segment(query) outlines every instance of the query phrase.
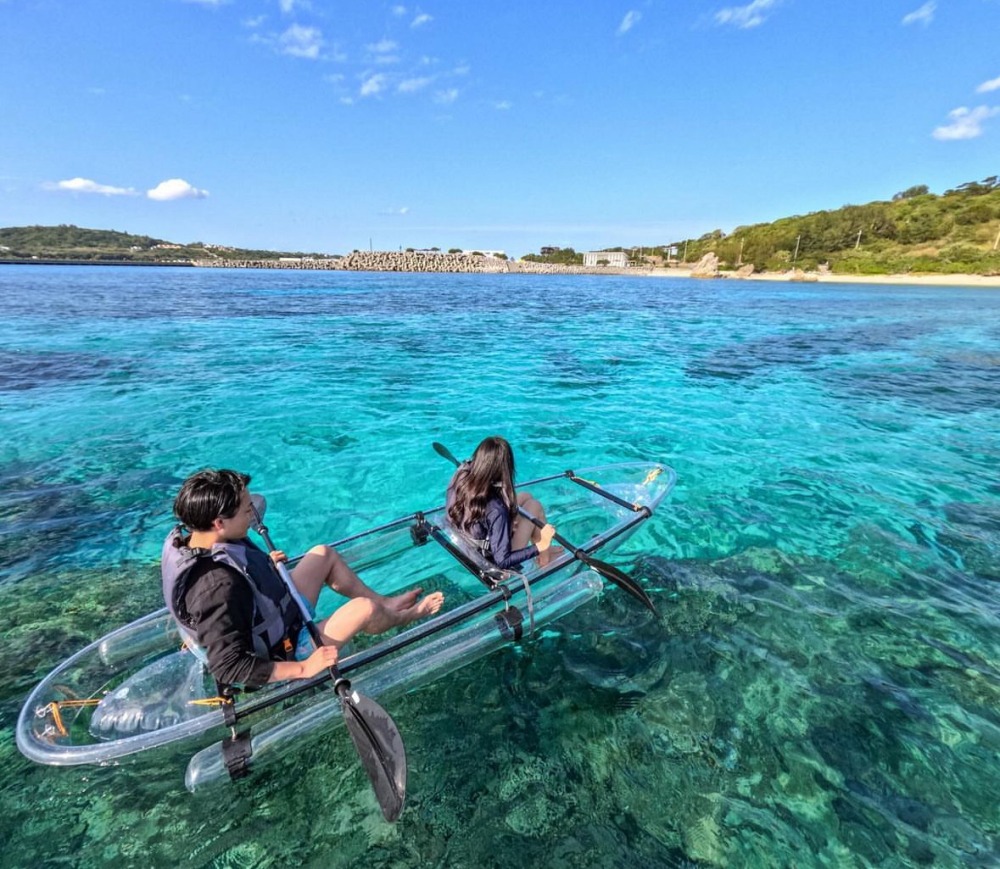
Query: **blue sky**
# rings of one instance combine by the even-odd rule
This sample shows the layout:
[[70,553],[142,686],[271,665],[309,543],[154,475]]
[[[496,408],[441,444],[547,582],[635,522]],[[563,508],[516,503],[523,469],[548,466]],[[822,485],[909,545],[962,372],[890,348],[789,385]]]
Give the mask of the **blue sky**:
[[60,223],[245,247],[344,253],[356,248],[445,247],[502,249],[517,256],[551,244],[587,250],[616,245],[651,245],[795,214],[881,199],[919,183],[935,192],[1000,173],[1000,0],[596,0],[592,3],[443,0],[0,0],[0,226]]

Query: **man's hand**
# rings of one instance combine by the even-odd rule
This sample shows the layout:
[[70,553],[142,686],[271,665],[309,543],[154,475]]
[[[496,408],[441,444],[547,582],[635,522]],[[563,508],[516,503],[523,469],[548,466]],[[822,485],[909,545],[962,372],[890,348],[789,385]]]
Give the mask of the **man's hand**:
[[303,672],[302,678],[310,678],[326,670],[335,665],[338,659],[338,650],[335,646],[325,645],[319,647],[306,661],[302,662]]

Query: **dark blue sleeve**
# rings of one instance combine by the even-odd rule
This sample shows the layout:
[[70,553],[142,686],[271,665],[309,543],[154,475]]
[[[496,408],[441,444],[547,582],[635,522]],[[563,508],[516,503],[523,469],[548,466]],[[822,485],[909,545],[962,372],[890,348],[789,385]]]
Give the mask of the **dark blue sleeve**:
[[511,526],[508,511],[500,499],[494,499],[489,502],[484,519],[487,527],[491,556],[494,563],[502,569],[510,569],[515,567],[538,554],[538,548],[532,543],[521,549],[511,551]]

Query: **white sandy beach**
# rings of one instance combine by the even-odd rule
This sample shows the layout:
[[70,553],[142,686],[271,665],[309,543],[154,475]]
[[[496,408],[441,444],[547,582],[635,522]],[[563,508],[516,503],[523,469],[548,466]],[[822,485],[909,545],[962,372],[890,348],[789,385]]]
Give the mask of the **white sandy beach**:
[[[814,283],[869,284],[886,285],[913,285],[1000,288],[1000,276],[990,276],[959,274],[907,274],[885,275],[844,275],[825,273],[806,273],[805,279],[799,277],[793,282]],[[787,273],[772,273],[756,273],[744,279],[754,281],[792,282],[791,275]],[[691,270],[682,268],[656,269],[649,275],[655,277],[691,277]],[[720,278],[735,278],[735,272],[720,272]]]

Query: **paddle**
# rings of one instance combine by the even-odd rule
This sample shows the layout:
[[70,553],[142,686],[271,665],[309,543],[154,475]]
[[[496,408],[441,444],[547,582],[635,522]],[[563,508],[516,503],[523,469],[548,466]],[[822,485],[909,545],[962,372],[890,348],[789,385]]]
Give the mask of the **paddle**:
[[[385,819],[390,822],[396,821],[401,814],[405,798],[407,770],[404,745],[397,727],[386,711],[374,701],[352,689],[350,683],[334,665],[330,669],[334,689],[340,698],[343,716],[352,741],[371,782]],[[285,564],[276,563],[278,572],[298,606],[314,644],[322,645],[322,637]],[[252,502],[255,523],[254,528],[272,552],[276,549],[264,524],[256,502]]]
[[[642,603],[659,619],[659,614],[645,590],[633,579],[619,569],[608,563],[594,557],[574,546],[557,532],[552,537],[577,559],[624,590]],[[431,445],[437,453],[457,466],[462,463],[442,444],[435,441]],[[543,522],[519,507],[518,512],[539,528],[545,527]]]
[[436,441],[431,443],[433,448],[440,456],[453,463],[457,468],[462,463],[441,443]]

